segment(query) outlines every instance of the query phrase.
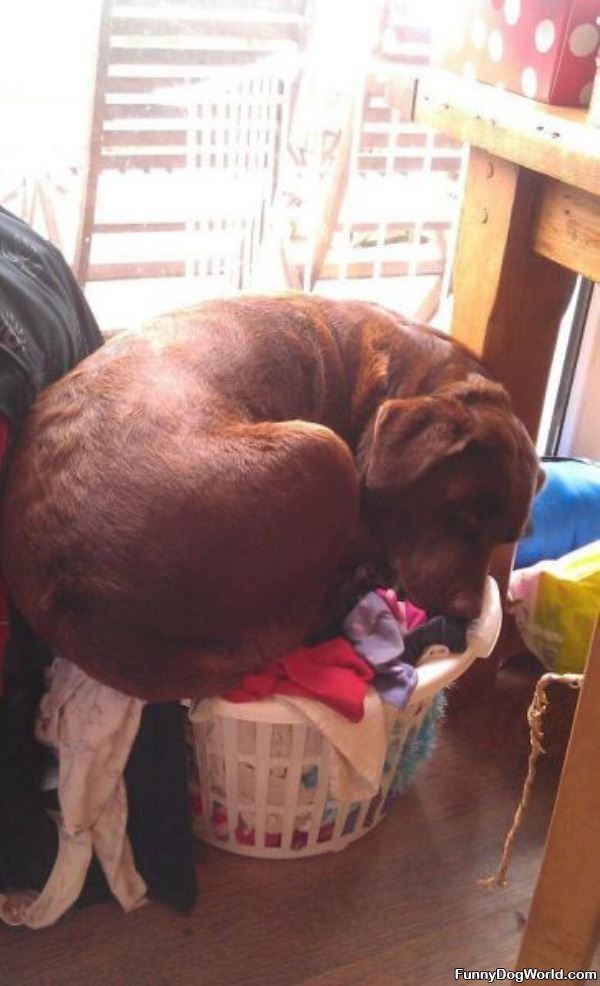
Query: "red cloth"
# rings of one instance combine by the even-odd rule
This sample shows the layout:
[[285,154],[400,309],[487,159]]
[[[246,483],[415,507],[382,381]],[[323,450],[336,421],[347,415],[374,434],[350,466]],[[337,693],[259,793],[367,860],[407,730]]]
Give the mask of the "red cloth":
[[377,594],[385,601],[395,618],[399,623],[403,623],[403,617],[399,602],[395,591],[391,588],[386,588],[380,587],[375,590]]
[[409,632],[427,622],[428,617],[426,612],[413,604],[409,599],[404,602],[405,608],[406,631]]
[[[8,641],[10,627],[9,622],[9,607],[8,594],[3,581],[0,576],[0,697],[2,696],[4,688],[4,666],[6,646]],[[0,465],[4,456],[8,446],[10,434],[8,421],[4,416],[0,415]]]
[[247,702],[277,694],[303,696],[323,702],[353,722],[361,721],[364,713],[364,701],[368,683],[374,676],[374,671],[354,650],[343,637],[335,637],[313,647],[301,647],[270,663],[259,673],[245,675],[237,688],[226,693],[223,697],[231,702]]

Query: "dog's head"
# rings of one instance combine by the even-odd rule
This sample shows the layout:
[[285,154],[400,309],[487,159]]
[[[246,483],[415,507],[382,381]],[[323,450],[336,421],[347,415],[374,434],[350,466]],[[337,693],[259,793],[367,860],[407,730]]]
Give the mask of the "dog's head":
[[428,611],[472,618],[479,613],[484,581],[494,547],[518,539],[527,521],[533,495],[544,480],[533,445],[522,423],[513,415],[505,388],[473,373],[466,380],[448,385],[431,396],[387,400],[382,404],[364,437],[357,457],[364,484],[365,509],[379,535],[393,578],[409,597]]

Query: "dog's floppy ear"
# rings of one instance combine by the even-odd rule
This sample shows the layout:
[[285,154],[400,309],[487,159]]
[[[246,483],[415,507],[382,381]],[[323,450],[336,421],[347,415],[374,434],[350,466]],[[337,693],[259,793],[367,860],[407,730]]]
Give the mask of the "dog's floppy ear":
[[374,492],[391,492],[412,483],[436,462],[464,448],[473,436],[473,417],[457,399],[443,395],[387,400],[378,410],[374,425],[370,447],[366,450],[365,473],[366,488]]

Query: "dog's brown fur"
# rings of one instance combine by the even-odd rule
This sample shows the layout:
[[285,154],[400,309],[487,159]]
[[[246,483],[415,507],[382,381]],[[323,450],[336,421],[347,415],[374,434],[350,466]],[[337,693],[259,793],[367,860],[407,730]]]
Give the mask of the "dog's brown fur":
[[539,469],[533,446],[512,412],[505,392],[463,347],[375,305],[294,295],[279,298],[255,297],[209,303],[161,318],[144,332],[117,336],[40,396],[27,422],[9,473],[2,515],[1,558],[4,574],[16,602],[33,627],[64,654],[103,682],[147,699],[208,695],[223,690],[241,673],[324,631],[331,615],[350,598],[359,574],[388,567],[394,580],[425,608],[471,617],[476,614],[492,547],[517,537],[527,516]]

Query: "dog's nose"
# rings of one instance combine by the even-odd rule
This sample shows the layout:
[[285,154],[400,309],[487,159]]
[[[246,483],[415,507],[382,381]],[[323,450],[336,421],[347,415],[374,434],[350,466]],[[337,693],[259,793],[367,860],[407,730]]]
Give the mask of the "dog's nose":
[[481,594],[477,592],[468,590],[462,590],[454,596],[450,602],[448,609],[448,615],[467,620],[475,619],[480,614],[481,608]]

